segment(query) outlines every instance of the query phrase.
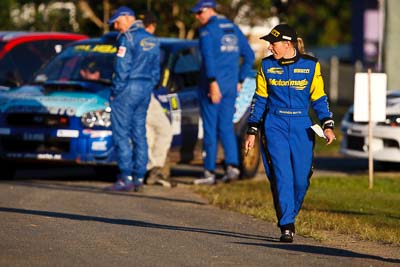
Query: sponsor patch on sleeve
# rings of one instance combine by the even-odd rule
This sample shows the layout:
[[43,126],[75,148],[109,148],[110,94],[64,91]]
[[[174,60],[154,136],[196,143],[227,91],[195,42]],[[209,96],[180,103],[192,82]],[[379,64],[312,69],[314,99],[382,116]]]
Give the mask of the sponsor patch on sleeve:
[[126,47],[122,46],[121,45],[118,49],[117,56],[123,58],[125,56],[126,52]]

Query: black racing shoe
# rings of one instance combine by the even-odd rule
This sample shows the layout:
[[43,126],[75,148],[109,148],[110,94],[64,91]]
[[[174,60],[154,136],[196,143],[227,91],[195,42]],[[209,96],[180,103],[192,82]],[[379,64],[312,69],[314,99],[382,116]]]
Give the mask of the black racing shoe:
[[284,232],[283,230],[280,238],[280,242],[288,243],[292,243],[294,238],[294,232],[290,230],[284,230]]

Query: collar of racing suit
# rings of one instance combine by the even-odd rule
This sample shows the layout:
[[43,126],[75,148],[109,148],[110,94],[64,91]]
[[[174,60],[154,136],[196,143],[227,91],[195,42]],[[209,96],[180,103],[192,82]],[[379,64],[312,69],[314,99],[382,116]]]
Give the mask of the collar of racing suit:
[[135,31],[141,28],[144,29],[144,25],[142,20],[136,20],[130,27],[128,30],[128,31],[121,33],[118,34],[117,39],[123,34],[127,35],[128,39],[131,39],[130,31],[131,32]]
[[300,54],[298,50],[296,48],[295,51],[296,53],[294,57],[288,59],[282,58],[278,60],[278,64],[281,65],[288,65],[292,64],[296,62],[300,59]]
[[136,20],[131,26],[128,31],[134,31],[140,28],[144,28],[144,25],[142,20]]

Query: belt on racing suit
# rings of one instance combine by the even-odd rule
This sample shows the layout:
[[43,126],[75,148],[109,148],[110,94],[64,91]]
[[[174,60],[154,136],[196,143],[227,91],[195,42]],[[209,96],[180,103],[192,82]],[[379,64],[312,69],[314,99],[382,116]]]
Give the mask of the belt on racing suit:
[[287,116],[295,116],[300,117],[309,116],[308,109],[294,108],[286,108],[270,106],[268,108],[268,113],[271,113],[276,115]]

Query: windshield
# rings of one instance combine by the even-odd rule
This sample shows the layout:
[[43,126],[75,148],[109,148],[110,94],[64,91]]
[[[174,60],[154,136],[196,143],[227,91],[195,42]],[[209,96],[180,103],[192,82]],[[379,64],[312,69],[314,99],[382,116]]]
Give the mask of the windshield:
[[[39,71],[34,80],[37,83],[41,83],[51,81],[61,82],[74,81],[84,81],[99,82],[107,84],[111,84],[113,73],[115,55],[117,48],[112,44],[92,43],[94,44],[79,44],[71,46],[66,49],[59,55],[54,58],[49,64]],[[161,69],[166,64],[167,58],[167,54],[162,47],[160,53],[160,61]]]
[[9,53],[4,53],[7,52],[3,50],[6,44],[5,42],[0,42],[0,86],[5,88],[17,86],[19,83],[18,84],[19,77],[19,73],[16,66],[14,61],[10,55]]
[[35,82],[58,81],[80,81],[85,80],[97,82],[98,81],[104,83],[111,83],[113,72],[113,65],[115,53],[117,49],[113,44],[80,44],[79,45],[75,45],[68,48],[53,60],[43,69],[39,72],[35,79]]

